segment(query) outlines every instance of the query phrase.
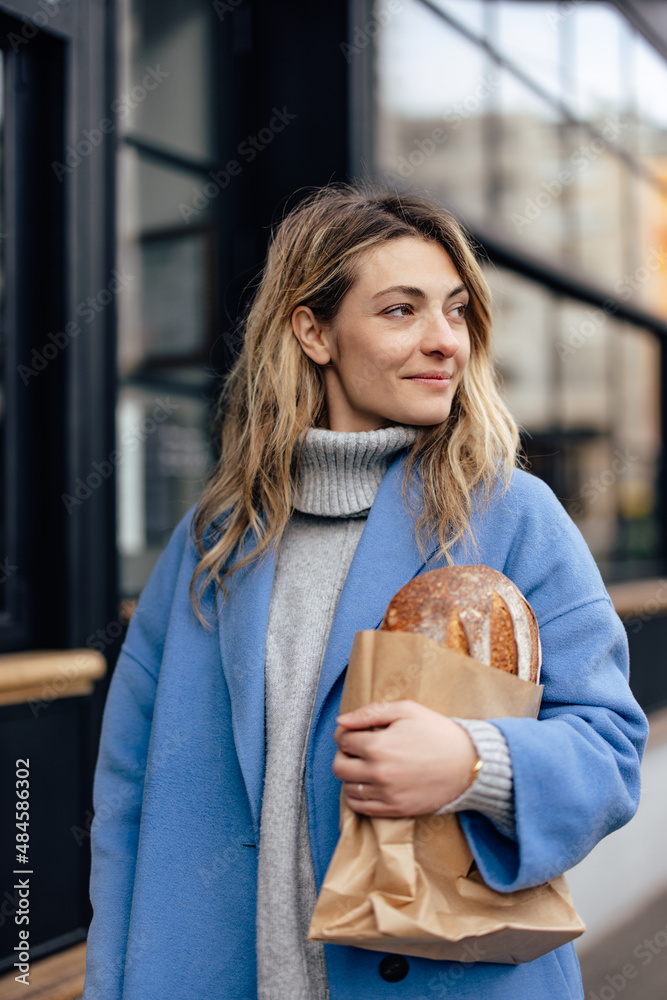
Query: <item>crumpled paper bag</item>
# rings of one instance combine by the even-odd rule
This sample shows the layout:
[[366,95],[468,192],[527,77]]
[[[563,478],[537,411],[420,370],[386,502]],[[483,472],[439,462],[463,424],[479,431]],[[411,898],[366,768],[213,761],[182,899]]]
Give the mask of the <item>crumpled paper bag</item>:
[[[377,951],[464,962],[478,961],[515,964],[532,960],[583,934],[585,926],[575,911],[564,875],[541,886],[500,894],[485,884],[478,870],[456,814],[410,818],[371,818],[353,812],[341,791],[340,838],[324,880],[310,924],[309,939],[355,946]],[[537,717],[543,688],[469,658],[417,633],[366,630],[355,634],[341,702],[341,713],[375,702],[411,699],[443,714],[464,718]]]

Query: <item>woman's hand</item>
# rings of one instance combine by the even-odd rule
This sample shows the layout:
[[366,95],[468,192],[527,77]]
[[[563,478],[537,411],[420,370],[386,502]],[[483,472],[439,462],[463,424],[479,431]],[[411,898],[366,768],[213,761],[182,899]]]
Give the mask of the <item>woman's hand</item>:
[[334,737],[338,747],[333,763],[333,773],[341,781],[350,807],[359,813],[376,817],[414,816],[431,813],[458,797],[471,784],[473,767],[477,760],[477,753],[468,732],[449,718],[410,700],[369,704],[339,717]]

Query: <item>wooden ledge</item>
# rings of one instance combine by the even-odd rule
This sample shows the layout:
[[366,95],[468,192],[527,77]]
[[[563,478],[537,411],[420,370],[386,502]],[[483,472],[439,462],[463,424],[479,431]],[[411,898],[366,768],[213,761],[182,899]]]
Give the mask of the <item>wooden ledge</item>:
[[0,655],[0,705],[14,704],[27,702],[48,703],[58,698],[89,694],[93,691],[93,681],[104,676],[107,666],[105,657],[99,652],[85,648],[56,651],[32,651]]
[[0,996],[5,1000],[66,1000],[74,1000],[81,997],[83,990],[85,975],[86,941],[54,955],[30,963],[29,986],[15,981],[18,970],[0,977]]
[[656,578],[621,582],[607,585],[607,589],[618,615],[622,618],[640,617],[643,621],[653,617],[667,614],[667,579]]

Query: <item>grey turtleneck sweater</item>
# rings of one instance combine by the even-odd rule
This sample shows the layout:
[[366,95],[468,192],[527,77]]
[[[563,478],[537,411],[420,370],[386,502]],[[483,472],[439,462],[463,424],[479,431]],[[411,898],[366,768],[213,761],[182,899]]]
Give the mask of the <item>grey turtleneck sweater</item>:
[[[304,785],[305,754],[310,720],[322,661],[337,602],[375,495],[389,464],[398,451],[412,445],[420,429],[406,424],[352,433],[311,428],[305,436],[293,513],[279,548],[269,611],[265,671],[266,763],[261,818],[258,869],[257,932],[258,1000],[329,1000],[323,944],[306,940],[316,895],[310,852]],[[439,810],[475,809],[484,813],[509,837],[514,833],[511,761],[507,745],[500,731],[487,721],[457,720],[469,733],[484,763],[477,779],[458,799]]]

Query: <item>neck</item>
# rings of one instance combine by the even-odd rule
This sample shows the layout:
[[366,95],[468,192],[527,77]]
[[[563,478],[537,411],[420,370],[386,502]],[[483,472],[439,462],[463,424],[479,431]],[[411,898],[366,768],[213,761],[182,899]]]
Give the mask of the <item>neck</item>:
[[410,447],[418,437],[420,428],[412,425],[395,424],[388,427],[359,431],[339,431],[321,428],[311,428],[302,436],[304,443],[299,462],[294,500],[295,509],[305,513],[329,516],[364,516],[371,507],[384,474],[398,452]]

